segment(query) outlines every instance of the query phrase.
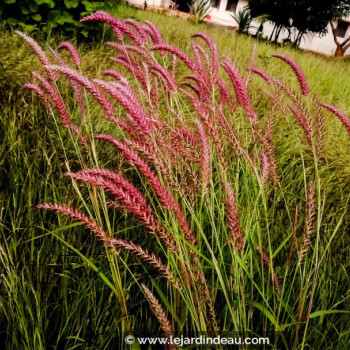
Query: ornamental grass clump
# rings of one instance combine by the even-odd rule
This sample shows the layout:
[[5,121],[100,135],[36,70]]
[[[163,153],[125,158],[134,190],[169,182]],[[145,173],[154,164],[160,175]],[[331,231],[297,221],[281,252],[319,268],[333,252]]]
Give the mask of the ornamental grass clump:
[[[323,240],[320,229],[324,221],[336,231],[342,219],[335,222],[330,215],[323,215],[325,204],[319,167],[327,164],[326,144],[318,148],[318,140],[325,139],[320,106],[336,115],[349,133],[349,119],[336,108],[309,97],[309,88],[304,74],[295,61],[284,55],[273,55],[291,66],[301,89],[294,90],[289,83],[271,76],[261,68],[254,66],[254,55],[247,69],[249,76],[238,68],[233,58],[220,56],[213,40],[205,33],[193,34],[191,55],[164,42],[158,28],[151,22],[140,23],[134,20],[120,20],[104,12],[99,11],[83,18],[81,22],[96,21],[108,24],[116,35],[118,41],[105,44],[115,52],[108,68],[96,77],[84,72],[78,51],[71,43],[63,42],[57,49],[69,51],[70,60],[66,62],[53,49],[51,61],[35,41],[19,32],[38,56],[47,78],[33,71],[36,83],[25,84],[24,88],[31,90],[67,132],[60,134],[63,145],[69,134],[73,141],[79,162],[65,164],[74,191],[65,203],[41,203],[38,208],[58,212],[86,226],[105,246],[113,282],[119,306],[122,329],[128,333],[144,328],[130,310],[130,303],[138,303],[143,291],[166,337],[181,332],[253,331],[257,334],[272,331],[286,331],[276,341],[286,343],[297,333],[294,325],[312,320],[312,302],[321,256],[331,248]],[[259,91],[259,102],[250,92],[255,82],[254,73],[266,82],[266,90]],[[71,101],[59,90],[66,84],[71,85],[77,103],[74,111],[71,107]],[[287,128],[295,146],[286,149],[279,131]],[[95,123],[98,104],[106,125],[102,132]],[[129,254],[145,264],[134,268]],[[258,107],[260,100],[267,106],[263,113]],[[306,302],[298,302],[299,295]],[[125,269],[124,279],[119,275]],[[290,184],[290,174],[295,177]]]

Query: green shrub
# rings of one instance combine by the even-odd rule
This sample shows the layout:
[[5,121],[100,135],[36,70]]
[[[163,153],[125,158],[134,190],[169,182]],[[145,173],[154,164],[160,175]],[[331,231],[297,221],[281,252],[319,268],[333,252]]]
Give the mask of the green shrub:
[[[75,31],[86,37],[91,29],[87,26],[79,22],[80,18],[97,10],[111,11],[113,7],[112,2],[95,1],[81,0],[3,0],[0,4],[0,20],[4,26],[19,27],[23,30],[30,31],[41,30],[45,32],[55,31],[59,30],[68,33]],[[115,5],[118,1],[112,1]]]

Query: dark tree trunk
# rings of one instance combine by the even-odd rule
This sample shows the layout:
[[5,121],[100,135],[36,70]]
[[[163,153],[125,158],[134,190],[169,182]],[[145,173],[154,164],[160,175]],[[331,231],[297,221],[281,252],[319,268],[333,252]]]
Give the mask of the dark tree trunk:
[[345,51],[344,48],[340,46],[337,46],[334,56],[337,57],[344,57],[345,53],[346,49]]
[[275,24],[272,32],[270,36],[269,41],[271,41],[273,37],[275,31],[277,27],[277,24]]

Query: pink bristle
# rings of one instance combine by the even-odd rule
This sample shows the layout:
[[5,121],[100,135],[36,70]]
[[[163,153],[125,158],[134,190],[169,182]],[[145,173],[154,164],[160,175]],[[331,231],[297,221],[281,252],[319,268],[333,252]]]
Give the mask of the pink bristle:
[[53,71],[46,66],[50,64],[50,63],[47,57],[42,49],[38,43],[32,38],[19,31],[14,32],[18,35],[28,43],[37,56],[40,62],[44,67],[45,70],[48,77],[52,82],[56,82],[57,79]]
[[62,42],[58,47],[58,49],[64,49],[68,50],[75,64],[79,66],[81,62],[81,58],[79,53],[75,46],[69,42]]
[[305,96],[309,94],[309,89],[307,81],[305,76],[301,68],[300,67],[294,60],[287,56],[283,54],[274,54],[273,57],[280,59],[287,63],[293,70],[299,82],[302,93]]

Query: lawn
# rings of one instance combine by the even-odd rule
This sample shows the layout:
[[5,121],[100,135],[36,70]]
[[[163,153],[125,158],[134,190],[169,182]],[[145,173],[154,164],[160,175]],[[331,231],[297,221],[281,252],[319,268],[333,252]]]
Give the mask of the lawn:
[[[126,54],[113,61],[124,47],[105,46],[106,41],[119,42],[108,25],[102,26],[99,40],[83,42],[57,34],[46,37],[39,33],[33,34],[53,65],[45,70],[25,39],[5,29],[0,34],[0,267],[0,343],[4,349],[115,349],[140,348],[135,344],[129,347],[123,339],[127,336],[216,335],[233,332],[236,337],[269,337],[271,345],[264,348],[287,349],[347,349],[350,342],[349,292],[350,172],[350,109],[349,60],[329,57],[258,41],[230,30],[204,24],[194,25],[185,20],[160,13],[119,6],[116,18],[153,22],[159,29],[165,43],[177,47],[190,56],[190,60],[164,46],[155,47],[155,30],[149,29],[153,41],[141,46],[125,36]],[[69,66],[61,65],[49,50],[68,40],[76,46],[82,59],[78,67],[66,49],[58,52]],[[190,38],[196,32],[207,33],[218,47],[220,65],[216,65],[214,44],[207,45],[204,37]],[[31,92],[32,86],[22,87],[27,83],[37,84],[45,91],[46,103]],[[112,68],[127,78],[128,83],[117,76],[118,83],[101,73]],[[54,92],[37,78],[31,75],[32,71],[40,72]],[[250,70],[249,66],[258,68],[269,74],[265,79]],[[301,67],[302,72],[284,56],[273,58],[274,54],[288,55]],[[61,98],[66,107],[56,108]],[[50,81],[52,71],[57,78]]]

